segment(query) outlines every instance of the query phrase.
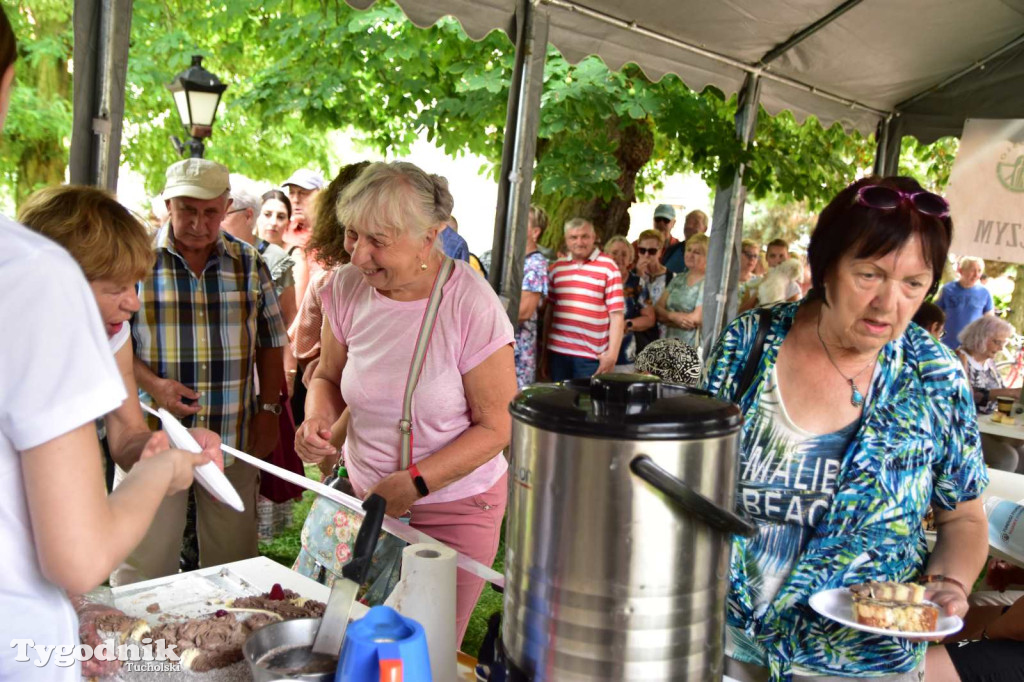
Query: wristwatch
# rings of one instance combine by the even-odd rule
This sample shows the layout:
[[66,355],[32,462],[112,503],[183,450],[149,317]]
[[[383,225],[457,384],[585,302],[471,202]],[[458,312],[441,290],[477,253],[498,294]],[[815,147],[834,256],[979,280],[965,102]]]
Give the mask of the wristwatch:
[[258,406],[260,411],[266,411],[278,416],[282,413],[283,409],[281,404],[262,403]]

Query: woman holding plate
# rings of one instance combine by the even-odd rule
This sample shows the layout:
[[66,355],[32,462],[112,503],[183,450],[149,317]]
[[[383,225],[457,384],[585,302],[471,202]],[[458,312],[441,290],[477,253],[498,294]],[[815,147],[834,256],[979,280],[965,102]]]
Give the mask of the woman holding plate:
[[[744,413],[737,501],[759,526],[754,538],[734,540],[730,581],[725,673],[741,681],[867,678],[897,682],[923,679],[924,645],[921,641],[862,632],[816,614],[807,603],[814,593],[871,581],[923,582],[942,615],[965,615],[968,593],[987,556],[987,525],[979,496],[987,482],[970,388],[953,354],[910,320],[923,300],[938,284],[953,232],[947,202],[908,177],[864,178],[841,191],[821,214],[808,247],[814,287],[803,301],[770,307],[761,349],[756,348],[761,317],[755,310],[740,316],[726,330],[708,359],[705,387],[719,397],[737,402]],[[935,511],[938,541],[928,556],[921,522],[929,503]],[[749,356],[757,362],[746,388],[739,387]]]

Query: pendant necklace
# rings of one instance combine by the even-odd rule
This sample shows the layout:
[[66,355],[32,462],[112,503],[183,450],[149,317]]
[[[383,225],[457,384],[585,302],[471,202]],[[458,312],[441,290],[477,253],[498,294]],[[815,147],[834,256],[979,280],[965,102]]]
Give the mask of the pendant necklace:
[[816,328],[817,334],[828,359],[837,372],[848,382],[851,388],[851,396],[850,401],[852,406],[857,407],[862,407],[864,403],[864,398],[857,385],[856,381],[868,368],[874,364],[877,358],[868,363],[865,367],[851,377],[846,376],[839,367],[833,358],[820,332],[821,313],[819,309],[818,322]]

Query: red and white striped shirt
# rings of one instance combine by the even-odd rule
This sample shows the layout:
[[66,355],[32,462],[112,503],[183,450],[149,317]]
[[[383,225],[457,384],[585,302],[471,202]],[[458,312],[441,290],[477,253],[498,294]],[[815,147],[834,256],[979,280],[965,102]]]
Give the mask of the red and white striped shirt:
[[596,248],[583,263],[573,261],[571,256],[556,262],[550,272],[549,298],[553,307],[550,330],[547,335],[548,350],[562,354],[594,359],[607,349],[609,341],[610,313],[624,311],[624,303],[620,271],[615,262]]

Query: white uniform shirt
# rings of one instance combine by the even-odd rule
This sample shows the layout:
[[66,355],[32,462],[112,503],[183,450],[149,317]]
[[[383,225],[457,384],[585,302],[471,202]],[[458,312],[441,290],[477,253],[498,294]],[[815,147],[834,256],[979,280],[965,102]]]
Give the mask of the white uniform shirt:
[[[58,245],[0,215],[0,308],[3,325],[0,334],[0,680],[80,680],[79,664],[58,668],[52,655],[46,668],[15,660],[17,649],[10,646],[13,639],[32,639],[36,645],[78,645],[77,617],[63,591],[43,577],[35,548],[21,471],[23,452],[69,432],[115,409],[127,397],[92,293],[75,261]],[[61,509],[61,514],[75,514],[75,509]],[[28,655],[34,661],[37,653],[29,648]]]

